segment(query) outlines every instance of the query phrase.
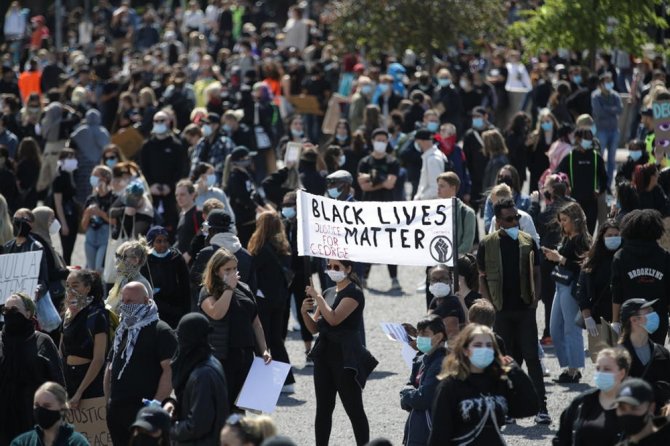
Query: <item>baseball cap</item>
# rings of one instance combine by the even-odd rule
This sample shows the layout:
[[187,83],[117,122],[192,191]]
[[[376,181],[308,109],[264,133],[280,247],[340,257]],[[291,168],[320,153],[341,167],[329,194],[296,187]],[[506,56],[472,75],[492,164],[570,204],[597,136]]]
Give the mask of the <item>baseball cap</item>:
[[635,298],[633,299],[629,299],[622,305],[621,310],[621,320],[623,324],[632,316],[633,316],[642,309],[648,308],[653,306],[659,299],[657,299],[650,301],[640,298]]
[[655,401],[653,389],[648,382],[638,378],[627,378],[622,384],[615,400],[616,403],[626,403],[634,406],[638,406],[644,403]]
[[238,161],[246,157],[255,155],[255,153],[250,151],[247,147],[243,146],[237,146],[231,153],[230,157],[230,161]]
[[219,124],[221,120],[221,118],[219,114],[214,112],[209,112],[205,117],[201,118],[201,122],[206,123],[212,123]]
[[163,409],[159,407],[150,407],[143,407],[138,413],[134,422],[130,427],[138,427],[152,434],[162,431],[162,433],[169,432],[171,425],[171,419],[169,414]]
[[416,131],[415,136],[415,140],[433,140],[434,134],[434,133],[426,129],[420,129]]
[[326,177],[327,183],[342,183],[353,184],[353,177],[349,171],[343,170],[337,170]]
[[482,116],[488,114],[488,113],[485,107],[479,106],[475,107],[474,107],[471,113],[473,115],[480,115]]

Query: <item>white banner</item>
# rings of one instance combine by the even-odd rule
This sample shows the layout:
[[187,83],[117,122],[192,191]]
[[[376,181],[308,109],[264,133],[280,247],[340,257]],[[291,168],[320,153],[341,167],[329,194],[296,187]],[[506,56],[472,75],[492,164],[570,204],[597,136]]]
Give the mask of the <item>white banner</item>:
[[383,264],[430,266],[441,264],[454,265],[454,200],[447,199],[399,202],[345,202],[317,196],[299,190],[297,204],[298,234],[298,255]]
[[38,285],[38,281],[42,250],[30,252],[0,255],[0,304],[4,304],[5,300],[13,293],[22,291],[28,294],[28,296],[34,299],[35,289]]

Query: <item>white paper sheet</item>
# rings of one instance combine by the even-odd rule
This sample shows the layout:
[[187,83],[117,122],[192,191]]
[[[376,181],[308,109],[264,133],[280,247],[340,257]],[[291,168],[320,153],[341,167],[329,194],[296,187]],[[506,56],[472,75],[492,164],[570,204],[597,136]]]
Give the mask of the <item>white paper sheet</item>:
[[398,323],[381,322],[380,324],[382,329],[389,339],[393,341],[397,341],[401,342],[408,343],[409,341],[406,331],[402,325]]
[[406,343],[402,343],[402,346],[401,355],[404,361],[410,370],[411,371],[413,365],[413,361],[416,356],[417,352],[417,351],[413,349],[410,345]]
[[262,358],[256,357],[253,362],[240,393],[236,401],[236,405],[241,408],[259,411],[266,413],[272,413],[275,409],[282,388],[291,366],[288,364],[273,360],[270,364],[265,365]]

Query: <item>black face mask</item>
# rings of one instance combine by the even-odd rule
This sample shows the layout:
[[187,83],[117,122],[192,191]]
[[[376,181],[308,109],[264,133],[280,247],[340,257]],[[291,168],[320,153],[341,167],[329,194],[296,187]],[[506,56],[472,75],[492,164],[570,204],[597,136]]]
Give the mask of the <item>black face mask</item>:
[[28,333],[32,332],[34,328],[32,321],[26,318],[20,313],[16,310],[12,309],[4,315],[5,324],[3,329],[7,334],[12,335]]
[[13,233],[14,237],[27,237],[31,230],[29,223],[24,219],[16,219],[16,217],[13,221]]
[[623,431],[626,436],[630,436],[639,433],[643,429],[647,422],[649,414],[645,414],[640,416],[636,415],[628,415],[618,416],[618,422],[620,427]]
[[63,417],[60,410],[52,410],[41,407],[34,407],[34,418],[36,422],[41,428],[46,430],[50,428]]
[[132,443],[133,446],[158,446],[160,438],[156,438],[142,433],[140,433],[134,437],[133,436]]

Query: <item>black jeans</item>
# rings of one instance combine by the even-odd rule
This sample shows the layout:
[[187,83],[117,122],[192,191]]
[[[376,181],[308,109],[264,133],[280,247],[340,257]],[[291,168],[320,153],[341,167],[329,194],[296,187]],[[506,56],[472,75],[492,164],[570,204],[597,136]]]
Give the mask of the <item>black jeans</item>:
[[368,420],[363,407],[362,390],[355,379],[354,371],[343,367],[342,354],[335,346],[314,360],[314,383],[316,399],[315,436],[315,446],[328,446],[332,425],[332,415],[338,394],[352,425],[357,445],[363,445],[369,443],[369,427]]
[[[256,301],[258,306],[259,317],[263,328],[267,346],[271,353],[273,358],[278,361],[290,364],[289,357],[285,347],[284,341],[285,313],[290,300],[286,299],[284,305],[280,307],[277,302],[273,302],[274,297],[266,296],[265,298],[261,297],[257,297]],[[284,384],[293,384],[295,381],[292,371],[290,371]]]
[[[75,365],[70,365],[64,364],[64,372],[68,396],[74,395],[78,389],[79,386],[84,379],[90,365],[91,364]],[[99,373],[82,394],[82,399],[95,398],[104,396],[103,382],[104,374],[104,367],[102,367]]]
[[128,445],[130,437],[130,426],[134,423],[137,413],[143,406],[141,402],[133,403],[116,403],[112,402],[108,405],[107,416],[107,424],[112,441],[113,446],[124,446]]
[[550,322],[550,318],[553,301],[556,288],[554,279],[550,276],[555,264],[547,260],[542,256],[540,263],[541,287],[541,298],[544,304],[544,321],[545,323],[543,331],[543,337],[550,336],[549,330]]
[[506,345],[508,352],[520,351],[523,360],[525,360],[529,375],[533,383],[539,399],[540,407],[545,407],[545,389],[542,370],[538,350],[538,336],[536,320],[535,316],[536,308],[529,308],[520,310],[504,310],[496,313],[495,332],[502,338]]

